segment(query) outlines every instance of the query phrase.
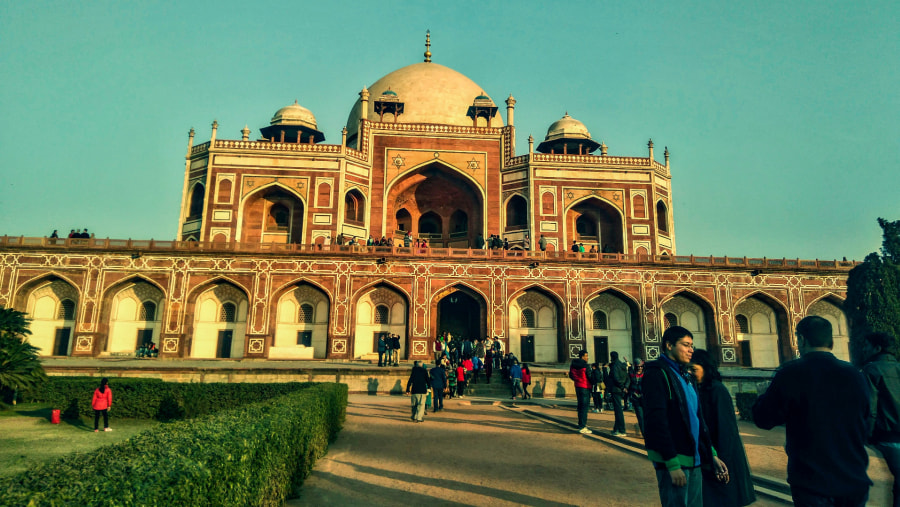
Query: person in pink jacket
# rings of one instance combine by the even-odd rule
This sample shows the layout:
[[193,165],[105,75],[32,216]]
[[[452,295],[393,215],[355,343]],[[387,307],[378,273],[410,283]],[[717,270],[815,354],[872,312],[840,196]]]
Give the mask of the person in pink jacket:
[[111,390],[108,386],[108,379],[104,377],[101,381],[99,388],[94,391],[92,402],[92,407],[94,411],[94,431],[98,433],[99,419],[102,413],[104,424],[104,431],[112,431],[108,423],[108,412],[111,407],[112,401],[112,394]]

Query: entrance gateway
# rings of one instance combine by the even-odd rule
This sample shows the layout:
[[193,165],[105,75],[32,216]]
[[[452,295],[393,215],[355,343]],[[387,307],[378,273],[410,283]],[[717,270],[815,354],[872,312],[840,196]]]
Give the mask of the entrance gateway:
[[451,292],[443,297],[437,304],[437,318],[436,335],[446,332],[450,333],[454,339],[484,339],[487,335],[484,313],[485,304],[479,294],[473,294],[470,290],[459,288],[453,288]]

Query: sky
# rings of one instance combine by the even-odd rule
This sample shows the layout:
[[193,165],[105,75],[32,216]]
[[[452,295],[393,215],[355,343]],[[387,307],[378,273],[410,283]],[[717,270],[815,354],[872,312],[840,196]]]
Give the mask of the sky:
[[900,1],[684,1],[602,2],[464,1],[422,2],[383,0],[363,5],[357,2],[81,2],[33,0],[0,4],[0,235],[42,236],[86,227],[99,237],[170,240],[176,236],[189,128],[197,129],[196,144],[209,140],[212,120],[219,121],[219,139],[238,139],[245,124],[257,135],[278,109],[296,100],[314,113],[328,143],[337,144],[359,90],[394,70],[423,60],[425,30],[431,30],[433,61],[463,73],[484,89],[506,115],[503,100],[511,93],[517,100],[515,119],[518,154],[526,153],[528,135],[542,141],[550,124],[567,113],[586,124],[594,139],[605,143],[613,156],[647,156],[647,141],[652,137],[659,162],[665,146],[670,150],[677,254],[817,259],[862,259],[881,245],[877,216],[900,221]]

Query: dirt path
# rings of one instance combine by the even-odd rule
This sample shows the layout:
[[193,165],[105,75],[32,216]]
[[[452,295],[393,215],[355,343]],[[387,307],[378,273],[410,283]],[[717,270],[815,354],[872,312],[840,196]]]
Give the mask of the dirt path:
[[[436,414],[429,413],[424,424],[410,422],[409,399],[404,397],[374,397],[353,395],[350,399],[347,422],[339,437],[305,483],[299,498],[286,505],[541,505],[600,505],[625,506],[658,504],[656,481],[650,464],[646,459],[627,454],[575,433],[497,406],[464,404],[455,400],[447,402],[445,410]],[[754,505],[777,505],[765,500]]]

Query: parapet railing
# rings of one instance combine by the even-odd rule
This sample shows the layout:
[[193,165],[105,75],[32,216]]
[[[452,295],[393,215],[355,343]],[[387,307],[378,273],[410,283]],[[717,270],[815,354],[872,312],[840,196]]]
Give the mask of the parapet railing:
[[335,256],[353,256],[364,255],[383,258],[379,262],[386,261],[388,257],[409,258],[500,259],[517,260],[534,264],[543,261],[558,261],[588,263],[629,264],[654,264],[690,266],[722,266],[752,269],[779,268],[828,269],[850,270],[860,262],[841,260],[812,260],[781,258],[753,258],[745,257],[677,255],[671,256],[612,253],[580,253],[568,251],[558,251],[451,248],[424,248],[393,246],[372,246],[358,245],[348,246],[308,244],[172,241],[95,238],[97,239],[0,236],[0,248],[20,247],[26,249],[64,249],[130,252],[136,254],[161,252],[228,253],[260,253]]

